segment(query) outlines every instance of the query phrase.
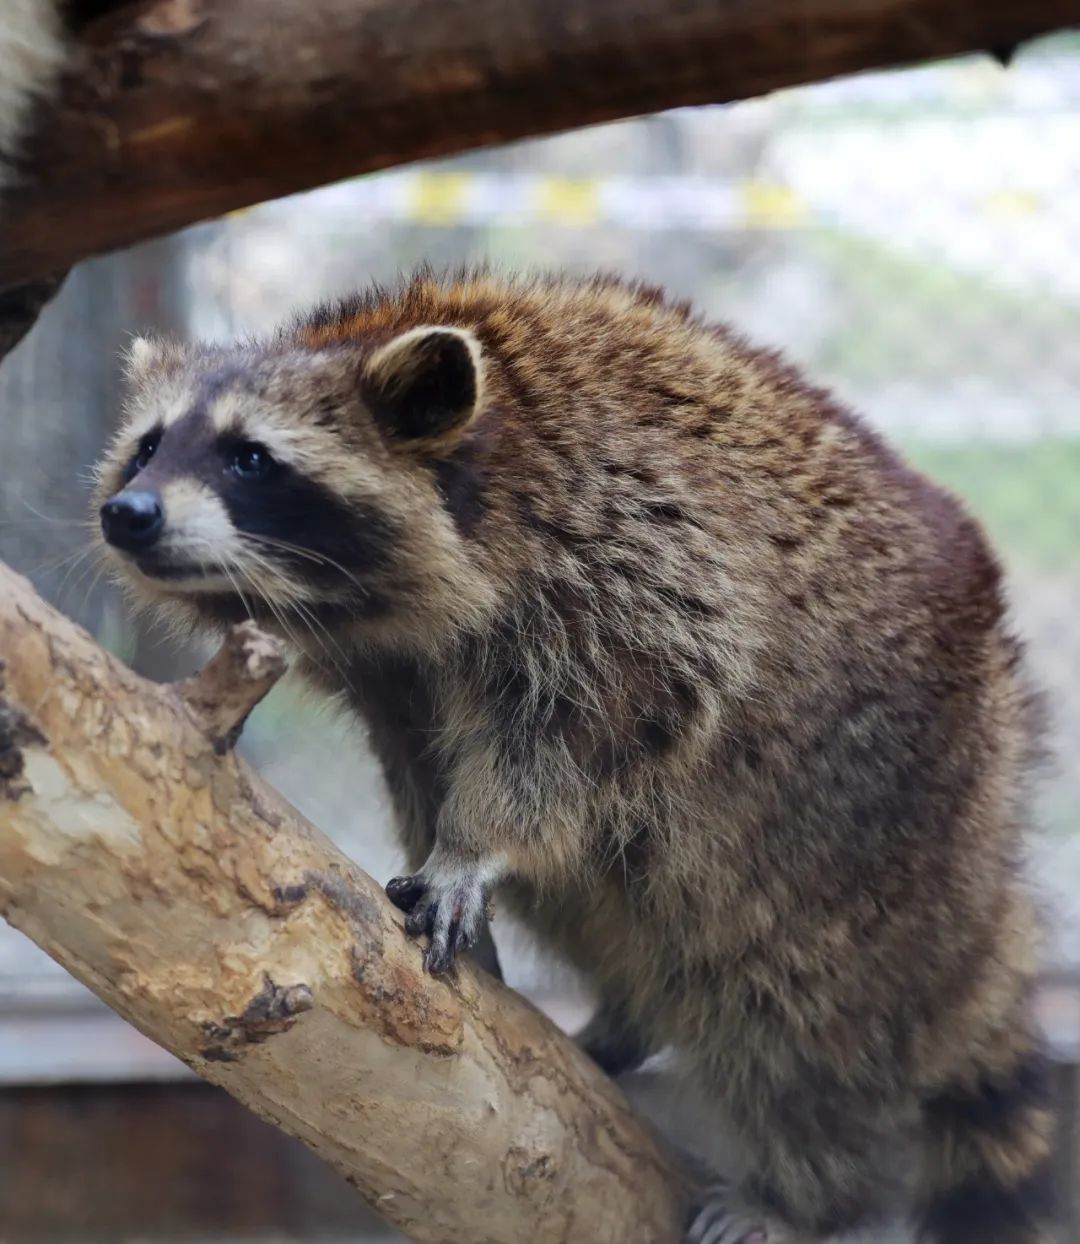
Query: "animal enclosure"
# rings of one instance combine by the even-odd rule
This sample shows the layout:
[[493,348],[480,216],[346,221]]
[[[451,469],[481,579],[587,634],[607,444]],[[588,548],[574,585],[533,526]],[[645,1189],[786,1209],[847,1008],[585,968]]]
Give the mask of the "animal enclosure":
[[[985,55],[791,89],[748,102],[680,110],[360,177],[239,212],[80,266],[0,372],[0,557],[112,651],[159,680],[191,672],[206,652],[180,649],[132,618],[81,550],[88,485],[85,478],[122,401],[115,357],[131,332],[147,328],[216,340],[271,328],[289,309],[397,274],[422,261],[449,267],[485,260],[504,268],[610,269],[658,283],[791,356],[899,443],[916,464],[966,498],[1004,555],[1018,625],[1051,698],[1053,762],[1040,794],[1041,835],[1030,864],[1048,915],[1041,1017],[1065,1067],[1080,1057],[1080,777],[1073,759],[1080,744],[1080,423],[1075,343],[1080,316],[1076,205],[1080,197],[1080,41],[1067,34],[1026,48],[1007,69]],[[154,1083],[158,1113],[129,1098],[147,1168],[164,1184],[181,1159],[152,1156],[169,1146],[161,1123],[220,1107],[171,1104],[200,1093],[181,1064],[126,1026],[19,934],[5,929],[0,936],[0,1081],[9,1086],[0,1097],[0,1237],[12,1241],[78,1237],[299,1238],[393,1238],[332,1191],[314,1205],[323,1176],[292,1150],[251,1135],[249,1164],[227,1144],[191,1179],[203,1185],[233,1159],[251,1187],[273,1169],[292,1171],[273,1215],[245,1194],[227,1206],[196,1196],[197,1212],[165,1197],[154,1206],[115,1172],[137,1154],[117,1137],[111,1166],[128,1206],[101,1180],[109,1162],[66,1171],[67,1197],[49,1198],[51,1137],[71,1136],[57,1101],[108,1103],[112,1085]],[[381,882],[397,870],[382,790],[362,743],[285,683],[252,716],[240,748],[272,785]],[[510,982],[571,1030],[591,1004],[578,980],[534,951],[523,931],[495,924]],[[220,1106],[223,1136],[249,1136],[228,1105]],[[1061,1185],[1076,1194],[1075,1155],[1064,1149]]]

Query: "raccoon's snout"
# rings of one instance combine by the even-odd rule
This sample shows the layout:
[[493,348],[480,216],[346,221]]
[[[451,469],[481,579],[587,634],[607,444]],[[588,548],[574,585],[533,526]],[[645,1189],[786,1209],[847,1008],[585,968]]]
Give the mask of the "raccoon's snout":
[[107,543],[120,550],[133,553],[147,550],[156,543],[164,530],[165,523],[164,510],[160,498],[156,493],[147,491],[120,492],[105,503],[100,510],[102,533]]

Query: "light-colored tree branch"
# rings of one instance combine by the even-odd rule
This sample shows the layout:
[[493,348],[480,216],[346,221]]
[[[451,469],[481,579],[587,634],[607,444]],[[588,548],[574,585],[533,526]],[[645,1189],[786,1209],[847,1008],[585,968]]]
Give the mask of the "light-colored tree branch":
[[343,1172],[372,1205],[414,1240],[442,1244],[567,1244],[661,1244],[678,1238],[679,1187],[663,1157],[621,1096],[568,1039],[520,997],[466,963],[449,979],[432,979],[421,970],[421,952],[377,884],[337,851],[228,749],[242,720],[282,670],[282,654],[272,639],[241,627],[201,677],[161,687],[136,677],[37,597],[27,583],[0,565],[0,911],[133,1024],[259,1114],[299,1138]]
[[0,289],[62,271],[79,259],[241,207],[373,169],[670,107],[742,99],[782,87],[870,69],[989,49],[1004,56],[1020,41],[1080,22],[1077,0],[651,0],[132,0],[115,0],[106,16],[85,26],[62,107],[40,126],[26,187],[7,204],[0,239]]

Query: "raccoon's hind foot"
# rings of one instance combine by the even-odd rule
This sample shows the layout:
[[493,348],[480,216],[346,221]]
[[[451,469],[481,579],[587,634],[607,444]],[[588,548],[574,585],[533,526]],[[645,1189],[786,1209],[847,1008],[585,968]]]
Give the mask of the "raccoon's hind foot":
[[703,1189],[691,1213],[683,1244],[767,1244],[768,1237],[763,1225],[738,1207],[732,1185],[725,1181],[718,1181]]
[[637,1070],[653,1051],[651,1042],[637,1027],[622,1005],[612,999],[602,999],[597,1010],[582,1030],[575,1035],[575,1040],[606,1074],[614,1078]]

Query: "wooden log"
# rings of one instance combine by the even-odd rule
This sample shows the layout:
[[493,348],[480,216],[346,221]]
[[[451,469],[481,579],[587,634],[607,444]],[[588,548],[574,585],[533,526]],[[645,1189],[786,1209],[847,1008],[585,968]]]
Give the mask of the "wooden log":
[[661,1244],[678,1239],[680,1189],[664,1159],[617,1089],[548,1020],[512,991],[465,963],[447,980],[423,973],[420,949],[378,886],[307,823],[228,749],[239,724],[282,669],[277,641],[241,626],[202,677],[165,687],[137,678],[37,597],[27,583],[0,565],[0,912],[140,1030],[336,1166],[383,1216],[415,1240],[432,1244],[566,1244]]
[[0,289],[62,271],[79,259],[240,207],[386,166],[671,107],[741,99],[784,87],[877,67],[930,60],[989,48],[1003,60],[1019,42],[1080,21],[1079,0],[724,0],[348,0],[110,0],[105,16],[84,25],[63,102],[40,126],[26,186],[6,204],[0,236]]

